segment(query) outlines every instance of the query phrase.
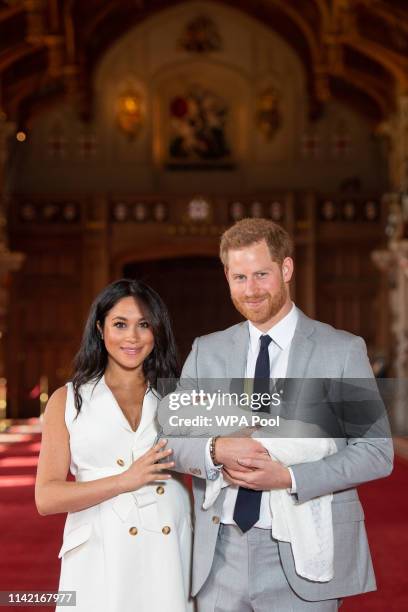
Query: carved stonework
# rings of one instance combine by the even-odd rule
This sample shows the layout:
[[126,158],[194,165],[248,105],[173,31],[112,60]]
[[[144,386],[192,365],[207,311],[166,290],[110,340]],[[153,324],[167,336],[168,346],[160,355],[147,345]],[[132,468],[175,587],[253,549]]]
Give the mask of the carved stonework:
[[197,53],[199,54],[209,52],[220,51],[222,47],[222,40],[216,24],[211,18],[204,15],[199,15],[188,23],[185,27],[183,32],[178,42],[179,48],[190,53]]
[[389,284],[389,300],[391,312],[391,331],[395,342],[393,354],[392,373],[396,380],[396,391],[394,409],[394,424],[399,430],[404,430],[406,426],[406,394],[404,390],[404,379],[408,378],[408,240],[400,240],[398,241],[391,241],[387,250],[376,251],[372,253],[372,258],[377,267],[387,275]]
[[408,192],[408,95],[399,97],[397,111],[388,121],[382,124],[381,131],[389,138],[389,168],[390,182],[394,190],[398,192]]
[[27,15],[27,40],[34,43],[40,41],[46,32],[46,14],[47,4],[46,0],[24,0],[24,5]]
[[[14,123],[7,120],[6,114],[5,114],[0,107],[0,176],[3,177],[2,172],[7,159],[8,149],[8,140],[11,134],[12,134],[16,127]],[[1,188],[1,182],[0,184],[0,190]]]
[[[242,3],[225,3],[232,6],[242,4],[253,18],[260,19],[265,27],[285,32],[285,40],[297,50],[301,48],[307,64],[307,89],[310,99],[310,111],[313,116],[321,113],[321,104],[337,94],[335,80],[341,79],[341,98],[346,97],[351,105],[361,106],[355,90],[361,91],[371,101],[363,109],[375,123],[387,118],[396,106],[396,92],[408,92],[408,39],[407,34],[408,4],[403,2],[386,2],[382,0],[323,0],[291,3],[286,0],[275,0],[271,2],[248,2]],[[66,74],[66,91],[68,98],[79,89],[86,89],[86,96],[78,101],[82,113],[91,114],[93,107],[93,70],[115,39],[121,35],[133,21],[141,21],[160,11],[163,4],[178,11],[177,3],[140,0],[117,1],[95,0],[80,3],[73,0],[3,0],[0,4],[0,27],[7,35],[2,43],[8,69],[7,85],[2,87],[2,96],[7,112],[19,111],[26,121],[32,112],[37,112],[37,106],[25,103],[38,93],[38,84],[44,82],[46,76],[46,87],[42,97],[54,97],[54,86],[60,87],[65,67],[70,71],[73,67],[79,72]],[[207,14],[197,13],[181,23],[176,45],[181,52],[203,57],[207,55],[214,56],[228,48],[228,36],[222,27],[224,9],[219,12],[216,2]],[[36,57],[40,49],[48,46],[48,63],[46,67]],[[79,5],[88,6],[87,10],[79,10]],[[25,59],[21,63],[21,51]],[[231,13],[231,23],[235,19]]]
[[61,73],[64,65],[65,55],[64,39],[62,36],[49,34],[43,37],[48,47],[48,61],[49,59],[48,72],[51,77],[58,77]]
[[169,214],[169,207],[168,203],[162,200],[158,199],[154,201],[145,201],[138,199],[134,201],[132,199],[128,200],[119,200],[111,203],[111,217],[113,222],[149,223],[156,222],[161,223],[168,220]]

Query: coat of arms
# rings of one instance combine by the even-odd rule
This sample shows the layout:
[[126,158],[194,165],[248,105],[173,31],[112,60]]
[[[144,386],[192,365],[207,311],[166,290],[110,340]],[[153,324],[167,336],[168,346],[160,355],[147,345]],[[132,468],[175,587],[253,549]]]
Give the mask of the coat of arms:
[[185,51],[192,53],[202,53],[214,51],[219,51],[221,48],[221,38],[216,25],[211,18],[204,15],[200,15],[187,24],[178,42],[178,46]]

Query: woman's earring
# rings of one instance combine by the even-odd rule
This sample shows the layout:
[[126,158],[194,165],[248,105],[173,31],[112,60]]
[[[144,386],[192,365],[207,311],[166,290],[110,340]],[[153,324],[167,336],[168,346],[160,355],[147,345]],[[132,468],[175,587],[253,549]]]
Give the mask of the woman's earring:
[[101,330],[100,333],[101,340],[104,340],[103,332]]

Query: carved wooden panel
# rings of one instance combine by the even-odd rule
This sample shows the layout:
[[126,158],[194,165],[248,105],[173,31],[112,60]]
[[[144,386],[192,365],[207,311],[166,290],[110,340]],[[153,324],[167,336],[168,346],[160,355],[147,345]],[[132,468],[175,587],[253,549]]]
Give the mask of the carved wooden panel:
[[[25,266],[17,275],[11,289],[9,323],[7,338],[8,353],[7,372],[9,396],[9,416],[29,416],[39,414],[39,400],[29,396],[43,375],[48,377],[50,393],[69,378],[72,359],[78,349],[85,319],[91,302],[99,290],[108,282],[125,275],[143,278],[157,289],[169,307],[182,358],[187,355],[196,336],[228,327],[241,319],[233,307],[218,256],[219,235],[237,216],[265,214],[282,222],[295,239],[296,271],[292,289],[295,303],[310,316],[365,337],[371,353],[387,350],[386,319],[379,275],[371,261],[370,251],[380,247],[384,239],[384,213],[374,200],[348,201],[320,200],[313,194],[288,194],[279,197],[270,195],[243,198],[229,197],[193,198],[135,197],[109,199],[105,196],[73,199],[71,210],[63,199],[52,198],[57,211],[48,217],[47,200],[31,202],[32,208],[21,215],[21,206],[27,206],[27,199],[16,203],[11,226],[11,247],[26,254]],[[166,203],[165,218],[153,220],[158,202]]]
[[384,226],[385,212],[373,199],[362,201],[337,202],[329,199],[322,202],[319,211],[316,252],[316,318],[332,325],[339,329],[343,329],[363,337],[367,343],[370,357],[374,357],[379,352],[384,353],[387,347],[380,346],[384,334],[381,328],[384,318],[380,310],[384,305],[381,293],[382,286],[379,273],[371,259],[371,253],[385,241]]
[[39,386],[41,377],[47,377],[50,392],[65,383],[70,374],[72,359],[77,349],[82,331],[82,311],[80,307],[82,290],[81,276],[82,258],[80,244],[62,238],[56,243],[42,243],[25,242],[18,244],[18,249],[27,252],[26,263],[16,277],[12,291],[8,343],[8,379],[10,415],[22,417],[35,416],[39,414]]
[[158,291],[169,309],[182,361],[187,357],[195,337],[228,327],[243,319],[235,309],[230,299],[228,288],[221,263],[216,257],[187,257],[156,261],[138,262],[127,264],[124,269],[125,276],[145,281]]

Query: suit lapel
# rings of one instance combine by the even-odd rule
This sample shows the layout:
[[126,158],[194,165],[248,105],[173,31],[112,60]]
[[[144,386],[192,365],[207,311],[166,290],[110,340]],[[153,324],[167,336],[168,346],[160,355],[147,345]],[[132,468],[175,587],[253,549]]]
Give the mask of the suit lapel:
[[226,380],[227,386],[225,390],[230,393],[242,393],[244,380],[249,341],[249,333],[248,322],[244,322],[237,327],[231,341],[226,349]]
[[249,334],[248,323],[244,322],[238,326],[231,341],[226,349],[226,377],[229,379],[243,379],[245,375],[245,371],[249,341]]
[[[314,330],[314,321],[305,315],[298,308],[298,320],[289,355],[286,378],[301,378],[305,375],[307,368],[315,343],[312,337]],[[229,378],[244,378],[249,342],[249,334],[248,321],[238,325],[231,341],[225,349],[226,353],[226,376]]]
[[[298,309],[298,320],[294,336],[292,341],[289,355],[286,379],[302,379],[306,375],[311,356],[313,352],[315,345],[313,338],[314,328],[314,324],[313,320],[306,316],[302,311]],[[243,380],[245,376],[245,371],[249,341],[249,334],[248,321],[238,325],[231,341],[226,348],[226,378],[231,381],[230,390],[238,392],[243,391]],[[275,386],[283,387],[285,398],[289,400],[291,404],[296,401],[301,389],[301,382],[299,380],[292,385],[282,381],[277,381]]]
[[296,405],[301,391],[303,382],[302,379],[306,377],[308,367],[315,345],[313,338],[314,328],[314,322],[298,309],[298,320],[297,324],[290,348],[286,378],[283,384],[283,395],[286,406],[287,417],[296,409]]
[[304,315],[303,312],[298,309],[298,319],[289,354],[288,364],[286,378],[302,378],[305,376],[312,352],[315,346],[315,343],[313,339],[314,325],[313,320]]

